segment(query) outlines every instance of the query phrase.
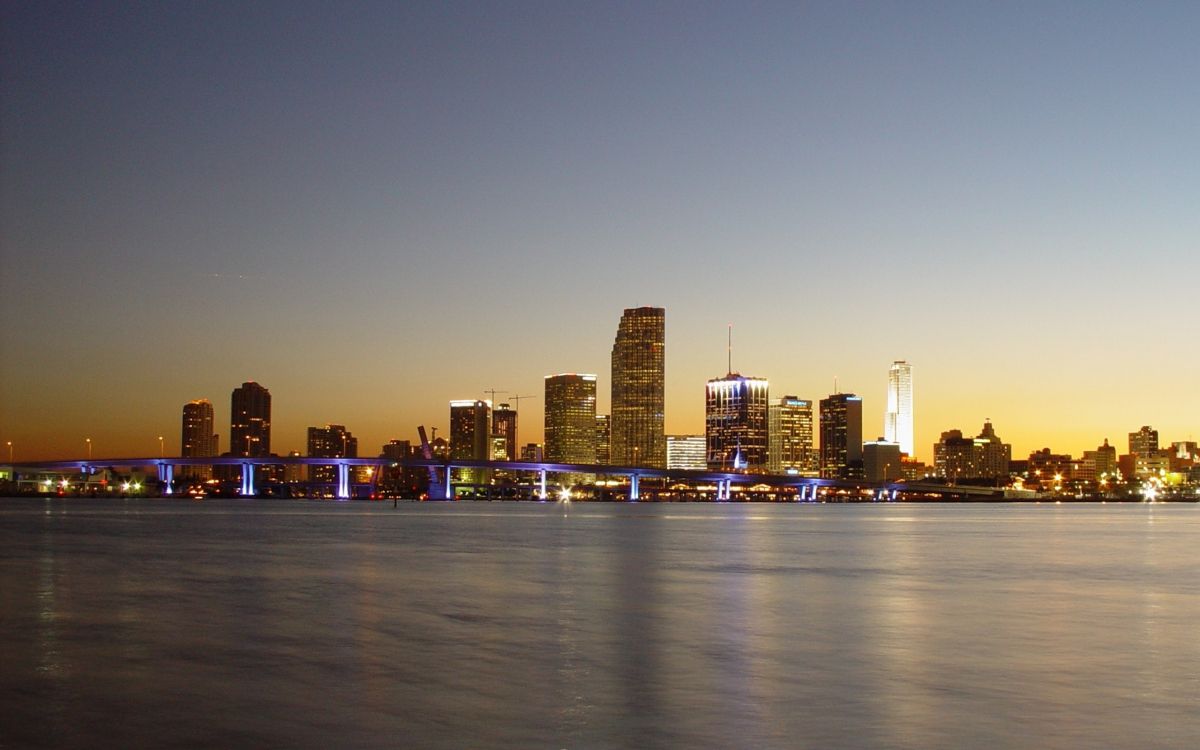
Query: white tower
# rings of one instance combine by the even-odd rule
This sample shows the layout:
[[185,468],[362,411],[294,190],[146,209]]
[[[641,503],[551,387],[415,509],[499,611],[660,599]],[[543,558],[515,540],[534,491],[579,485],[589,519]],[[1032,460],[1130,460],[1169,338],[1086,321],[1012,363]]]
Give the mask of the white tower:
[[894,361],[889,370],[887,400],[887,410],[885,414],[884,435],[887,442],[899,443],[901,452],[913,457],[914,438],[912,366],[905,361]]

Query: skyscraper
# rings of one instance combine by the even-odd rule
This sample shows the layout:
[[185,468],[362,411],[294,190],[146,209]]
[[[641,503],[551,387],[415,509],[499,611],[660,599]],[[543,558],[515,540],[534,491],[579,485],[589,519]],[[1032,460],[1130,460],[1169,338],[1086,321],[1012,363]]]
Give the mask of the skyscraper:
[[664,308],[641,307],[624,310],[611,353],[611,463],[615,465],[635,465],[666,468],[666,454],[664,408],[665,358],[665,312]]
[[231,408],[230,453],[235,456],[264,457],[270,455],[271,429],[271,396],[269,390],[254,381],[244,383],[232,392]]
[[729,373],[725,377],[709,380],[707,384],[706,411],[706,450],[708,467],[713,470],[732,470],[763,471],[767,467],[769,438],[768,423],[768,381],[761,378],[746,377],[736,373]]
[[595,419],[596,439],[596,462],[600,464],[611,464],[611,425],[609,415],[597,415]]
[[884,437],[886,441],[899,444],[901,452],[913,457],[914,443],[913,391],[912,374],[912,366],[905,361],[894,361],[889,369],[887,399],[887,409],[885,414]]
[[[328,424],[324,428],[309,427],[307,431],[307,453],[309,457],[331,458],[346,457],[357,458],[357,439],[342,425]],[[330,484],[337,482],[337,472],[334,466],[309,466],[309,481]]]
[[506,403],[501,403],[492,412],[492,428],[491,433],[492,437],[499,436],[505,438],[505,455],[508,461],[515,461],[518,455],[517,432],[517,412]]
[[591,464],[596,462],[596,374],[571,374],[545,376],[545,419],[544,423],[545,435],[544,457],[547,462]]
[[[214,411],[212,403],[206,399],[190,401],[182,407],[182,421],[181,457],[212,457],[218,455],[218,436],[213,432],[214,422]],[[190,466],[184,467],[183,475],[199,479],[211,479],[212,471],[211,466]]]
[[791,473],[807,476],[818,476],[819,460],[814,447],[814,428],[812,402],[792,396],[785,396],[779,399],[772,399],[768,411],[769,448],[768,453],[768,471],[775,473]]
[[862,470],[862,399],[854,394],[844,394],[838,393],[820,401],[821,466],[820,473],[822,478],[844,479],[860,477]]

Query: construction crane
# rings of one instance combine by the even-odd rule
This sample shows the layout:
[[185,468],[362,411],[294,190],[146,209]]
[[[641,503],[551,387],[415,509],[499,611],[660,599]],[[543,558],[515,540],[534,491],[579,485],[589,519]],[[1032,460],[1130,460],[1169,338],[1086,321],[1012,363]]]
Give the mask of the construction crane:
[[519,403],[521,399],[534,398],[538,397],[535,395],[512,395],[514,396],[509,396],[509,400],[515,402],[514,411],[519,411]]
[[491,402],[493,409],[496,403],[495,396],[498,393],[508,393],[508,390],[490,389],[484,389],[483,392],[491,395]]

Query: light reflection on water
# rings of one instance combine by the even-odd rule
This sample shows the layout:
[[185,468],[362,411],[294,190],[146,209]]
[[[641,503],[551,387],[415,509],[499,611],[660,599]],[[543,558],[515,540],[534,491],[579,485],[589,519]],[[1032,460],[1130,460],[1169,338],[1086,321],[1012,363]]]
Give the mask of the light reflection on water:
[[0,502],[0,716],[0,747],[156,746],[673,748],[678,747],[1199,747],[1200,508],[1193,505],[840,506],[553,504],[366,505],[289,502],[6,500]]

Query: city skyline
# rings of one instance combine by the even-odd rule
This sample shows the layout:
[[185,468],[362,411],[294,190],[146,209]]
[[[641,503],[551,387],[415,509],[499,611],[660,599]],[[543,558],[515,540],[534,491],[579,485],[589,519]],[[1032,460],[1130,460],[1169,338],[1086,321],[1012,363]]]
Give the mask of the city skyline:
[[[179,452],[179,404],[209,398],[224,449],[234,450],[225,397],[234,384],[255,379],[275,394],[272,452],[303,450],[308,426],[344,423],[371,451],[393,439],[414,440],[417,424],[447,428],[445,402],[498,389],[537,395],[543,376],[568,368],[599,373],[597,413],[610,413],[610,347],[618,311],[650,304],[667,310],[664,433],[697,434],[704,429],[703,382],[725,368],[725,326],[739,326],[739,369],[769,378],[773,391],[817,402],[839,386],[863,396],[864,439],[875,439],[886,407],[880,373],[897,358],[913,363],[920,375],[914,454],[927,462],[942,431],[995,420],[1018,456],[1046,447],[1077,455],[1149,423],[1173,440],[1196,439],[1200,422],[1200,354],[1191,343],[1200,201],[1200,104],[1190,96],[1198,7],[1101,4],[1056,7],[775,5],[530,7],[507,14],[436,4],[360,7],[335,13],[325,3],[299,2],[225,11],[186,6],[6,5],[0,168],[0,440],[19,460],[85,455],[150,455]],[[544,403],[520,402],[522,443],[541,440]]]

